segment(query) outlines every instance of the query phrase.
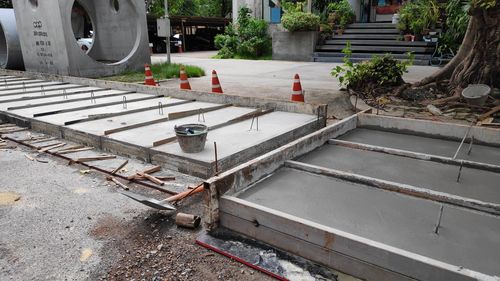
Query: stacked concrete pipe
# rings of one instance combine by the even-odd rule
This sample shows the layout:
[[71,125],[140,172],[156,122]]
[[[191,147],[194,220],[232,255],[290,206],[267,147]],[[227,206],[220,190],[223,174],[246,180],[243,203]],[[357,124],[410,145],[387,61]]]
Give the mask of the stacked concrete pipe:
[[21,47],[16,26],[16,21],[14,11],[13,9],[0,9],[0,68],[5,69],[13,69],[20,70],[24,69],[24,65]]

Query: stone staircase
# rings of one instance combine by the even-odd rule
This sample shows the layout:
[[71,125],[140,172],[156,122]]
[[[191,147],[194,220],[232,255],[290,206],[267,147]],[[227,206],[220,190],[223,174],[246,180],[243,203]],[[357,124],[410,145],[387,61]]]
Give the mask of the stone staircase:
[[342,62],[344,55],[341,51],[345,48],[347,42],[351,42],[352,58],[352,62],[359,62],[370,58],[374,55],[382,55],[386,53],[390,53],[397,59],[403,60],[407,58],[406,52],[413,52],[415,55],[414,65],[428,65],[434,51],[436,43],[426,42],[422,41],[410,42],[403,41],[401,36],[393,23],[355,23],[347,26],[342,36],[335,34],[326,40],[323,45],[317,45],[316,51],[313,55],[313,60],[317,62]]

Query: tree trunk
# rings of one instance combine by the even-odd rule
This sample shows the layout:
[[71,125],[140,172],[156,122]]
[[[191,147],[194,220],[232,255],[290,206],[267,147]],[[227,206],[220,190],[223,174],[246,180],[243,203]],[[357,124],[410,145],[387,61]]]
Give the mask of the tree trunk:
[[450,88],[452,91],[458,88],[465,88],[469,84],[473,84],[480,83],[489,85],[493,87],[500,88],[499,70],[500,64],[500,27],[499,8],[497,3],[497,6],[489,10],[474,8],[470,11],[471,17],[465,37],[457,55],[443,68],[432,75],[415,84],[418,87],[437,81],[450,78]]

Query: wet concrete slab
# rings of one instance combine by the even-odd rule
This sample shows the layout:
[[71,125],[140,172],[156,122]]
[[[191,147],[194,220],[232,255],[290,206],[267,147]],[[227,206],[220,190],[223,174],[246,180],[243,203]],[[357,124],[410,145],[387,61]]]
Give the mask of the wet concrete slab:
[[8,102],[10,100],[19,99],[23,99],[30,100],[34,98],[44,99],[45,97],[49,97],[52,95],[58,95],[62,97],[63,93],[69,94],[77,92],[96,90],[101,90],[101,88],[95,87],[81,87],[83,86],[76,87],[76,85],[63,87],[61,86],[56,89],[46,90],[44,96],[41,95],[40,92],[30,93],[25,93],[17,95],[6,95],[0,96],[0,103]]
[[[34,115],[39,114],[55,111],[62,110],[66,110],[77,109],[82,107],[91,106],[98,106],[102,104],[109,103],[117,103],[122,107],[123,96],[116,96],[114,97],[105,98],[97,99],[97,103],[93,103],[89,100],[85,101],[77,101],[73,102],[42,106],[34,108],[30,108],[8,111],[14,114],[26,117],[34,117]],[[151,95],[134,93],[136,94],[123,94],[127,96],[128,105],[132,104],[135,99],[139,99],[152,97]]]
[[[42,90],[41,89],[42,85],[44,89],[45,90],[51,89],[54,87],[62,87],[61,82],[39,82],[41,83],[37,83],[26,85],[26,91]],[[0,96],[2,95],[16,93],[22,93],[24,90],[22,85],[18,86],[0,87]]]
[[312,152],[299,158],[298,161],[327,168],[339,170],[380,179],[416,186],[469,198],[477,199],[485,202],[500,203],[500,174],[488,171],[474,169],[463,167],[461,174],[460,181],[456,182],[459,170],[458,166],[386,154],[377,152],[354,149],[335,145],[325,145]]
[[[53,104],[62,107],[67,104],[70,104],[72,100],[79,99],[89,99],[89,104],[91,97],[91,92],[89,89],[89,92],[85,93],[70,95],[66,98],[62,96],[56,97],[49,97],[41,99],[36,99],[10,102],[0,103],[0,110],[6,110],[17,107],[22,106],[32,106],[30,111],[36,111],[45,106],[36,106],[38,105],[42,105],[46,103],[61,103],[59,104]],[[100,97],[123,93],[123,91],[109,90],[105,91],[99,91],[93,92],[95,98],[96,98],[97,103],[106,99]],[[80,101],[83,103],[86,101]]]
[[273,112],[259,117],[259,131],[256,130],[256,124],[254,124],[254,129],[250,130],[252,119],[218,129],[209,132],[205,148],[202,152],[193,154],[183,152],[178,143],[165,144],[154,148],[154,150],[166,153],[200,161],[210,163],[214,162],[214,156],[215,152],[213,143],[217,142],[218,156],[219,160],[232,155],[238,158],[237,153],[244,150],[260,144],[288,132],[310,123],[316,122],[316,117],[310,115],[284,112]]
[[[164,106],[166,105],[180,102],[184,100],[162,97],[153,99],[127,103],[126,109],[122,104],[111,105],[81,110],[76,110],[69,112],[45,116],[35,118],[38,120],[47,122],[59,125],[63,125],[67,122],[84,119],[93,116],[103,114],[125,114],[133,110],[150,107],[157,107],[160,101]],[[98,124],[95,128],[92,124],[87,126],[83,125],[78,128],[85,128],[91,132],[97,132],[101,135],[102,131]],[[155,109],[150,113],[158,115],[159,109]],[[128,114],[123,117],[128,119]],[[165,113],[168,106],[164,108]],[[115,120],[111,118],[106,119],[107,120]],[[88,124],[86,122],[80,124]],[[101,122],[102,120],[96,120]],[[126,122],[125,120],[120,122]]]
[[[448,157],[453,157],[461,142],[434,138],[398,133],[362,128],[358,128],[339,138],[342,140],[392,148],[441,156]],[[467,155],[469,139],[466,141],[456,159],[461,159],[491,164],[500,165],[500,147],[496,147],[473,144],[471,154]]]
[[313,174],[288,168],[281,168],[269,177],[240,193],[237,197],[241,199],[323,225],[428,257],[437,260],[492,275],[500,275],[498,263],[500,259],[500,240],[498,236],[500,229],[500,218],[485,214],[447,205],[444,208],[439,235],[434,234],[434,230],[441,205],[435,202],[368,187],[337,179]]
[[[237,107],[230,107],[210,112],[204,113],[205,122],[200,122],[198,115],[191,116],[147,126],[140,128],[125,131],[110,135],[110,138],[125,142],[129,142],[136,145],[147,147],[152,147],[154,142],[157,141],[168,138],[175,137],[174,127],[179,125],[197,123],[203,124],[209,127],[221,124],[231,119],[236,118],[253,111],[254,109]],[[193,108],[199,108],[199,105],[204,103],[196,103],[196,105],[189,105]],[[208,143],[205,148],[207,148],[213,144]],[[211,137],[213,131],[209,131],[209,136]],[[136,138],[137,135],[143,136],[140,138]]]

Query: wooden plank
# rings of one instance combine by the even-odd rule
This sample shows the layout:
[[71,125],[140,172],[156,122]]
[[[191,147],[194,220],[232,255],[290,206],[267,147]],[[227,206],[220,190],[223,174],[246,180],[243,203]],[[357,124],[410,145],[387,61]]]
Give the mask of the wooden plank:
[[53,145],[49,146],[48,146],[44,148],[39,149],[39,152],[43,153],[56,148],[62,147],[66,145],[66,143],[60,143],[56,144]]
[[109,135],[120,132],[147,126],[151,125],[165,122],[184,117],[190,116],[201,113],[204,113],[217,110],[231,106],[232,105],[222,105],[218,106],[206,108],[202,108],[194,110],[185,111],[172,113],[169,113],[167,117],[162,118],[145,122],[138,123],[130,125],[117,128],[104,131],[104,135]]
[[136,174],[152,182],[161,186],[165,185],[165,183],[157,178],[153,176],[146,173],[139,172]]
[[59,139],[55,137],[45,137],[45,136],[40,138],[36,138],[32,139],[35,141],[25,141],[27,142],[31,145],[41,143],[51,141]]
[[66,149],[54,152],[60,155],[75,153],[79,152],[88,151],[94,149],[93,147],[81,147],[83,148],[73,149]]
[[96,161],[100,161],[105,160],[114,159],[117,157],[114,155],[104,155],[102,156],[86,157],[80,158],[73,160],[70,161],[70,163],[82,163]]
[[488,117],[489,117],[495,113],[500,111],[500,105],[496,106],[489,111],[479,116],[478,120],[483,120],[487,118]]
[[112,175],[117,173],[122,169],[128,164],[129,160],[125,160],[122,164],[111,172]]
[[[138,173],[151,174],[160,171],[162,169],[161,166],[157,165],[150,168],[146,169],[142,171],[138,171]],[[137,173],[133,175],[127,177],[128,180],[133,180],[137,177]]]

